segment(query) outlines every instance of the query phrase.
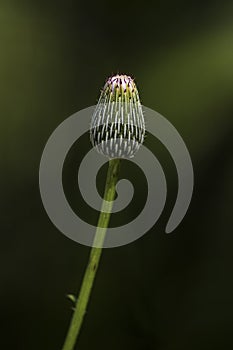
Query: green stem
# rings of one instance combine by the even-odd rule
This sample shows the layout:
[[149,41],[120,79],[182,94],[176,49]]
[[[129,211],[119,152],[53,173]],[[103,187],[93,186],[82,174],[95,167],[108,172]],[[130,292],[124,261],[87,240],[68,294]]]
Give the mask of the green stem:
[[73,350],[81,328],[86,311],[92,288],[95,277],[98,267],[102,251],[102,247],[105,237],[109,222],[114,199],[115,197],[115,187],[117,182],[120,162],[119,158],[109,160],[109,164],[105,188],[104,196],[104,200],[102,205],[95,236],[92,249],[91,250],[88,264],[86,268],[79,295],[76,303],[74,312],[67,335],[62,350]]

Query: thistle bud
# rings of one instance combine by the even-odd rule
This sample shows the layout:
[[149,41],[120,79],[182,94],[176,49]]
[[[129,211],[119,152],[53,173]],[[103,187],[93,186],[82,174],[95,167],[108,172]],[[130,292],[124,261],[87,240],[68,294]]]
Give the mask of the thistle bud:
[[110,158],[124,157],[129,158],[133,157],[144,140],[145,132],[145,125],[144,118],[137,88],[135,82],[130,76],[124,75],[116,75],[109,78],[106,82],[100,96],[99,100],[92,117],[90,131],[90,137],[92,144],[97,150],[99,152]]

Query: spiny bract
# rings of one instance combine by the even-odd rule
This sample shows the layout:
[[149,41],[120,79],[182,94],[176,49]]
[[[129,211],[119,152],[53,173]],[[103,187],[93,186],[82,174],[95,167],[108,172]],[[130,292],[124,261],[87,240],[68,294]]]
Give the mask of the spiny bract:
[[106,82],[103,89],[91,120],[90,137],[93,146],[96,147],[97,151],[105,155],[110,158],[125,157],[132,158],[135,154],[144,140],[145,132],[145,125],[144,118],[137,88],[135,82],[130,76],[124,75],[116,75],[109,78]]

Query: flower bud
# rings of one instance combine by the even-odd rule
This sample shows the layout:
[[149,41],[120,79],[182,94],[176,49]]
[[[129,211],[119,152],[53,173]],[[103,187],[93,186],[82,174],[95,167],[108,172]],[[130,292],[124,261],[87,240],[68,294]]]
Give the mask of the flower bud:
[[106,82],[100,96],[99,100],[92,117],[90,129],[90,137],[92,144],[97,150],[99,152],[110,158],[116,158],[120,157],[125,158],[129,158],[133,157],[144,140],[145,132],[145,125],[144,118],[137,88],[135,82],[130,76],[124,75],[116,75],[109,78]]

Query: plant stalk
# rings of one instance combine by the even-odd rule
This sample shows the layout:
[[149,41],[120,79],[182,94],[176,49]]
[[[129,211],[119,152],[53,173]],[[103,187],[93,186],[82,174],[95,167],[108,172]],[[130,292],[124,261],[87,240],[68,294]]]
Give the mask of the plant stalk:
[[[120,159],[110,159],[109,164],[106,181],[103,201],[100,214],[92,248],[90,254],[89,261],[87,266],[85,272],[82,282],[80,292],[78,298],[76,302],[74,311],[67,334],[62,350],[73,350],[80,332],[81,327],[83,322],[96,274],[98,268],[101,255],[102,251],[102,247],[106,234],[109,222],[114,198],[115,200],[115,188],[118,178]],[[96,246],[101,247],[96,249]]]

